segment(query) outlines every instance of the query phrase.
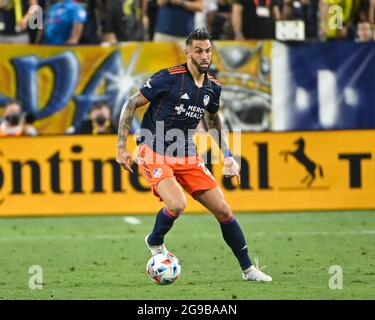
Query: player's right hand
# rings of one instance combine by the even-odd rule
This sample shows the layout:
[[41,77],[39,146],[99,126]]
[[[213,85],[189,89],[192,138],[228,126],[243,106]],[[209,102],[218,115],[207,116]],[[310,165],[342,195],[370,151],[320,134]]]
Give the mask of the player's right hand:
[[224,165],[223,172],[225,177],[229,177],[230,178],[235,176],[239,185],[241,184],[240,168],[238,164],[234,158],[232,157],[225,157],[224,160]]
[[132,173],[133,173],[133,171],[131,167],[133,163],[133,162],[131,154],[127,149],[123,148],[117,148],[116,159],[117,163],[124,169]]

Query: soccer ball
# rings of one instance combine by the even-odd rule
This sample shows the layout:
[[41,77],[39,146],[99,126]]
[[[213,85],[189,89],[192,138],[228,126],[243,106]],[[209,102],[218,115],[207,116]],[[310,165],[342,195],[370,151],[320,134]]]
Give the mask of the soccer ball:
[[168,255],[161,254],[157,254],[151,257],[147,263],[146,272],[149,278],[153,281],[160,285],[166,285],[171,284],[178,279],[181,271],[181,266],[176,256],[171,253],[166,254]]

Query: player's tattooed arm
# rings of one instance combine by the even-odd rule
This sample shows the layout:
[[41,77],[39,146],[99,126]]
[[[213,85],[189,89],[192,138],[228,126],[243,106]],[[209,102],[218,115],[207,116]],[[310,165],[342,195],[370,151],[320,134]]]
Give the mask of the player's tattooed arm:
[[205,113],[206,117],[206,122],[209,129],[214,129],[221,130],[222,128],[222,123],[219,112],[213,113],[207,112]]
[[122,108],[118,126],[118,131],[117,148],[126,148],[126,144],[127,138],[131,128],[134,116],[135,110],[140,107],[148,103],[147,99],[139,92],[138,92],[129,98]]
[[223,153],[224,157],[232,156],[230,150],[226,141],[225,136],[222,130],[223,128],[223,123],[220,115],[219,112],[214,113],[206,112],[205,117],[205,119],[207,127],[215,141],[218,145]]
[[219,112],[213,113],[206,112],[205,117],[205,121],[209,132],[217,144],[220,148],[224,156],[224,165],[223,172],[224,176],[229,177],[236,177],[239,185],[241,182],[240,172],[240,168],[238,164],[234,158],[230,150],[224,134],[222,130],[223,128],[223,123]]
[[127,138],[129,134],[132,124],[134,116],[135,110],[139,107],[143,106],[148,102],[146,98],[139,92],[130,97],[128,101],[127,101],[122,108],[120,117],[119,121],[118,130],[117,149],[116,160],[124,169],[129,171],[133,174],[133,170],[131,169],[132,161],[131,153],[127,150],[126,146]]

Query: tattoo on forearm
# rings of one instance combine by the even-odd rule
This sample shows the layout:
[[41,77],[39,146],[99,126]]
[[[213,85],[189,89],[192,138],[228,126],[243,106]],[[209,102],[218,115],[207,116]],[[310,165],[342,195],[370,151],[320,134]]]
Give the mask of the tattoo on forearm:
[[119,148],[121,147],[126,148],[126,142],[129,132],[131,128],[135,111],[139,107],[145,105],[148,101],[144,98],[140,92],[138,92],[131,97],[127,101],[122,108],[118,126],[118,132],[117,147]]
[[207,126],[209,130],[217,130],[216,134],[213,134],[212,136],[223,153],[225,155],[228,153],[229,149],[228,145],[222,131],[223,127],[223,125],[219,112],[218,112],[214,114],[212,114],[208,113],[207,118]]

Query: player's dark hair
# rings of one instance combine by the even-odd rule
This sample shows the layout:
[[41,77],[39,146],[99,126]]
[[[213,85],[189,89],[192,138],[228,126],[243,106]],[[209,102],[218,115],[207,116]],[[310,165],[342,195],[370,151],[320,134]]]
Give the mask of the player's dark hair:
[[198,28],[200,29],[195,29],[194,31],[190,33],[186,40],[186,46],[191,45],[194,40],[211,40],[211,36],[207,30],[208,29],[202,28]]

